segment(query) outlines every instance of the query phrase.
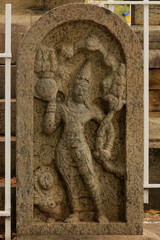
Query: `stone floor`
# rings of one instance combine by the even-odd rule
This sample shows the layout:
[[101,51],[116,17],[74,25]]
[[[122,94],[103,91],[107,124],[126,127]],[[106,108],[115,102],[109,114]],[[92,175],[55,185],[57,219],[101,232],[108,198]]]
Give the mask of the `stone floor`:
[[158,223],[144,223],[144,229],[149,230],[149,231],[154,233],[158,235],[160,238],[160,222]]
[[160,210],[151,209],[149,210],[145,210],[144,215],[144,229],[145,229],[156,234],[160,237]]

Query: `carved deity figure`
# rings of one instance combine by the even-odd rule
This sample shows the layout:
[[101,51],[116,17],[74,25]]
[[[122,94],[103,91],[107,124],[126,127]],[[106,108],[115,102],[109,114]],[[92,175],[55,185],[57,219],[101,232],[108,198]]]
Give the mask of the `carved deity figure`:
[[[44,132],[47,134],[52,134],[63,121],[63,133],[56,147],[56,166],[64,182],[67,195],[70,203],[71,213],[65,222],[69,223],[80,222],[80,214],[79,197],[78,192],[74,184],[76,175],[75,172],[79,174],[86,189],[93,202],[98,223],[108,223],[108,218],[105,216],[101,196],[101,189],[93,163],[93,156],[87,142],[84,131],[84,128],[87,122],[94,120],[100,123],[106,118],[106,116],[97,104],[89,104],[88,97],[89,99],[89,90],[91,82],[91,61],[86,61],[73,83],[73,87],[66,102],[62,103],[56,103],[56,97],[58,90],[55,82],[54,90],[48,102],[44,120]],[[106,168],[111,172],[113,172],[118,175],[123,175],[119,171],[112,166],[106,164]]]

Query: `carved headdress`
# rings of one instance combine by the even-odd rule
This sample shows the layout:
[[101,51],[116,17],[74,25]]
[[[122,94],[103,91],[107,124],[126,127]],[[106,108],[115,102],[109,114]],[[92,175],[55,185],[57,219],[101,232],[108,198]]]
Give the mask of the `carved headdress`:
[[[89,89],[89,88],[91,81],[91,63],[90,61],[86,61],[80,70],[80,71],[77,75],[75,80],[73,84],[74,86],[79,85],[84,87],[88,89]],[[73,87],[69,94],[67,102],[73,101],[72,100],[72,98],[74,94],[74,87]],[[85,99],[85,104],[89,109],[88,100],[88,99]]]
[[78,85],[82,85],[88,87],[90,85],[91,79],[91,63],[92,62],[89,61],[85,62],[85,63],[81,69],[79,74],[77,76],[75,80],[75,84]]

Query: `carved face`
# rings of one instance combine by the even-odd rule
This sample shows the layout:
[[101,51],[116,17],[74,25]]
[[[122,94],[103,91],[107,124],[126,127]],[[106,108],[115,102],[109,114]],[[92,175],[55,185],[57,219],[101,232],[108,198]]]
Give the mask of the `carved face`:
[[89,93],[88,87],[86,85],[80,84],[75,84],[74,87],[73,95],[73,99],[77,102],[82,103],[86,100],[87,100]]

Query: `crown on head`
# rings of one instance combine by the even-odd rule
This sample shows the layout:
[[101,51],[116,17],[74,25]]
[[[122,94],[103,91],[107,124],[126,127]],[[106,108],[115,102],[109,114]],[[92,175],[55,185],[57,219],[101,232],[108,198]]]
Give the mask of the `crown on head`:
[[91,81],[91,62],[89,61],[87,61],[83,66],[81,69],[80,73],[77,75],[75,82],[75,84],[85,85],[89,85]]

